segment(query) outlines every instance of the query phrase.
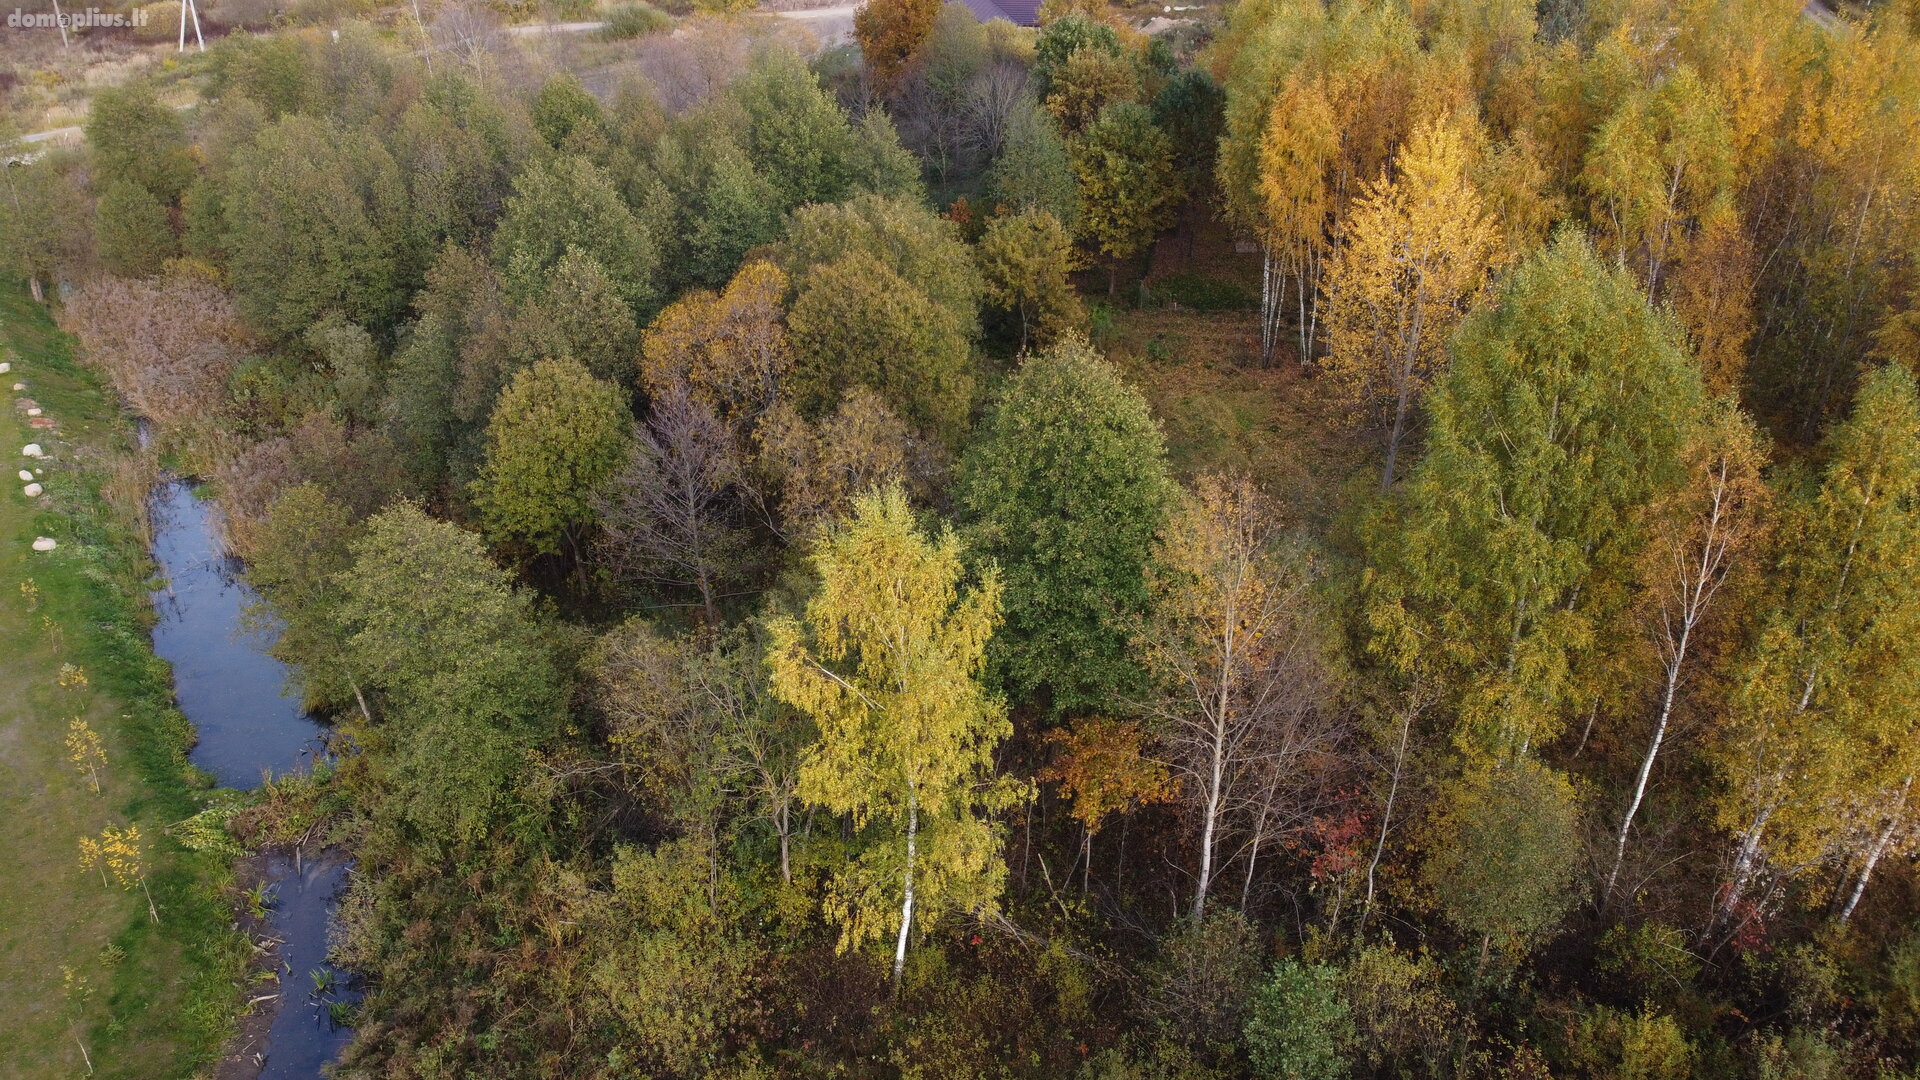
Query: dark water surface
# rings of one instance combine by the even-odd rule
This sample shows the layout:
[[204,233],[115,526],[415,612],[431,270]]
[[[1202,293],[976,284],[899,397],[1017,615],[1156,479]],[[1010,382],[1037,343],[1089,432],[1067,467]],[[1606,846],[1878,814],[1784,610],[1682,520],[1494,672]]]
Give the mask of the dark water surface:
[[[288,667],[266,653],[268,637],[246,632],[244,611],[259,598],[243,579],[241,564],[223,551],[216,507],[195,497],[191,484],[168,476],[152,490],[153,554],[166,585],[151,596],[159,618],[152,633],[155,652],[172,664],[177,704],[199,733],[190,761],[213,775],[221,786],[243,789],[258,787],[265,773],[305,772],[323,750],[323,729],[287,690]],[[332,970],[326,961],[331,920],[350,867],[338,857],[297,861],[292,855],[273,855],[266,865],[266,887],[271,897],[270,932],[280,940],[280,1006],[260,1054],[265,1058],[260,1077],[275,1080],[315,1080],[352,1037],[351,1029],[334,1024],[327,1005],[358,1000],[344,973],[335,973],[330,986],[317,988],[311,972]]]
[[[261,1080],[311,1080],[320,1076],[322,1067],[335,1059],[352,1037],[352,1029],[334,1023],[327,1006],[334,1002],[353,1003],[360,996],[348,986],[346,973],[336,971],[327,962],[328,930],[339,895],[346,885],[347,865],[339,859],[310,860],[297,864],[291,856],[274,855],[266,867],[274,896],[271,923],[273,934],[286,940],[280,951],[280,987],[283,998],[268,1035]],[[334,981],[329,987],[316,983],[313,972],[330,972]]]
[[287,666],[263,651],[265,642],[243,632],[242,615],[258,596],[240,576],[240,565],[222,550],[215,506],[195,497],[190,483],[169,478],[155,487],[151,502],[155,558],[167,586],[151,595],[159,620],[153,630],[154,651],[172,664],[178,705],[195,726],[200,739],[189,755],[192,763],[212,774],[221,786],[243,789],[257,788],[266,769],[278,774],[306,770],[322,745],[322,727],[302,712],[298,699],[287,691]]

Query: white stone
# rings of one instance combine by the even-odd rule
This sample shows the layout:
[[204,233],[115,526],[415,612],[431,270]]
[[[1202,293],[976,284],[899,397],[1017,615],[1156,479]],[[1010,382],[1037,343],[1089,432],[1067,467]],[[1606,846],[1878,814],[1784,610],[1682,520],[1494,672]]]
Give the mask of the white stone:
[[32,550],[39,552],[45,552],[54,550],[57,546],[57,542],[53,538],[45,537],[38,537],[32,543]]
[[26,484],[23,490],[24,494],[30,498],[38,498],[43,492],[43,486],[39,483],[35,482]]
[[25,469],[21,469],[18,473],[19,478],[23,481],[30,482],[34,479],[34,473]]
[[27,415],[30,417],[37,417],[42,415],[43,410],[39,407],[32,407],[27,410]]
[[17,392],[26,390],[25,384],[20,382],[15,382],[12,387],[13,390]]
[[9,362],[0,362],[0,374],[4,374],[10,372],[11,366]]
[[38,443],[31,443],[23,447],[21,453],[25,456],[32,458],[40,458],[44,456],[44,452]]

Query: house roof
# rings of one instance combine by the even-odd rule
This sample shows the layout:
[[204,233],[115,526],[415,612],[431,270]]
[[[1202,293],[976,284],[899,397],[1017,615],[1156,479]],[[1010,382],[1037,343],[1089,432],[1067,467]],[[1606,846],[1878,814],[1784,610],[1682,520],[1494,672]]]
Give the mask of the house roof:
[[1037,26],[1040,0],[963,0],[966,6],[975,16],[977,20],[983,23],[997,18],[1006,20],[1016,25],[1028,27]]

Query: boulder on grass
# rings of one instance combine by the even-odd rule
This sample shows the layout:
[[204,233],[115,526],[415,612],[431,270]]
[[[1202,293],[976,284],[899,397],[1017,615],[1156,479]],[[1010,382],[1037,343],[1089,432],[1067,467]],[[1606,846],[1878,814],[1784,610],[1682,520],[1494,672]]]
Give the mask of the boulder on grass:
[[32,550],[39,552],[46,552],[54,550],[57,546],[57,542],[52,538],[48,537],[38,537],[32,543]]

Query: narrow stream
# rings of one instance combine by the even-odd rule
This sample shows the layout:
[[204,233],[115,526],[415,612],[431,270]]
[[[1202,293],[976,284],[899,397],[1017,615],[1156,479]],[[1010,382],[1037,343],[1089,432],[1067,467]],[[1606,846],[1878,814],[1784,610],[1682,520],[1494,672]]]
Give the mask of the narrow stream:
[[189,482],[168,476],[156,485],[152,496],[153,552],[166,584],[151,595],[159,620],[153,631],[154,651],[172,664],[177,702],[198,731],[199,740],[190,755],[191,762],[213,775],[220,786],[246,790],[259,786],[267,769],[276,774],[303,771],[323,748],[322,726],[303,713],[297,696],[287,692],[288,669],[260,648],[267,643],[245,633],[244,614],[259,598],[241,576],[242,566],[222,549],[217,508],[196,497]]
[[[245,790],[259,786],[264,775],[305,771],[325,748],[323,727],[301,709],[297,696],[288,693],[287,667],[263,650],[271,644],[245,626],[245,612],[259,598],[243,579],[241,565],[223,550],[216,507],[197,498],[189,482],[163,475],[150,495],[154,556],[166,584],[151,595],[158,618],[153,631],[154,652],[172,664],[177,702],[199,734],[189,759],[223,786]],[[338,858],[306,859],[275,855],[266,860],[270,933],[280,940],[280,1007],[262,1045],[243,1047],[245,1057],[265,1059],[258,1076],[275,1080],[316,1080],[352,1037],[351,1029],[334,1022],[329,1006],[356,1000],[345,976],[327,964],[329,927],[349,866]]]

